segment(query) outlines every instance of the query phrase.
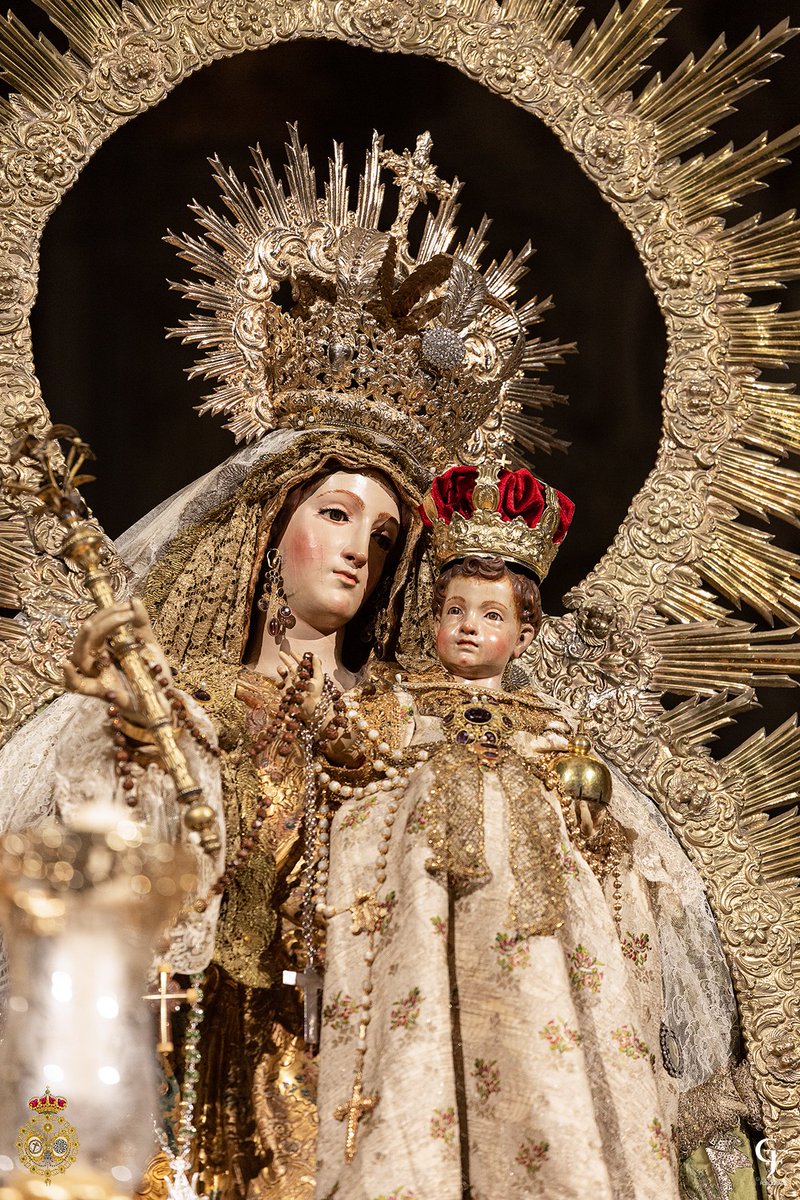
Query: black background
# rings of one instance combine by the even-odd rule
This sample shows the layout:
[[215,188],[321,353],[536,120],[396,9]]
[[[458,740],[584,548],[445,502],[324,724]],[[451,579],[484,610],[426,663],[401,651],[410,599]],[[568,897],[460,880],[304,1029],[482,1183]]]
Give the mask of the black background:
[[[282,160],[286,121],[296,121],[323,176],[332,139],[343,140],[352,171],[357,171],[374,127],[384,133],[387,147],[401,150],[426,128],[434,135],[433,158],[444,177],[463,179],[462,214],[465,230],[486,211],[492,216],[491,251],[499,256],[531,239],[537,251],[527,283],[529,294],[553,295],[556,307],[546,317],[542,335],[577,342],[579,353],[551,373],[551,381],[571,398],[569,406],[553,410],[554,422],[572,449],[535,464],[541,475],[568,493],[578,505],[573,528],[545,587],[545,608],[560,612],[560,596],[592,567],[609,543],[633,496],[652,466],[658,442],[665,338],[662,323],[629,236],[586,177],[543,124],[444,65],[428,59],[384,55],[339,43],[303,40],[213,64],[180,85],[165,102],[121,129],[98,151],[48,224],[42,247],[40,291],[33,318],[34,354],[51,417],[74,424],[98,452],[98,481],[86,495],[109,534],[116,535],[167,495],[232,452],[232,436],[192,410],[205,389],[183,377],[192,352],[164,335],[189,309],[164,280],[184,277],[183,266],[162,239],[167,230],[190,230],[189,200],[215,204],[216,192],[206,158],[215,153],[244,176],[250,145],[259,142],[277,167]],[[667,73],[690,52],[700,55],[721,31],[734,46],[758,24],[767,29],[788,15],[800,23],[799,0],[688,0],[652,61]],[[776,135],[800,121],[797,85],[800,45],[797,37],[770,72],[773,83],[745,99],[704,150],[731,139],[741,145],[766,129]],[[799,162],[770,176],[770,190],[745,199],[739,215],[761,210],[771,216],[796,206],[800,195]],[[588,0],[577,27],[606,13],[609,0]],[[792,284],[781,296],[787,308],[800,308],[800,287]],[[30,25],[42,19],[18,3],[16,9]],[[774,711],[773,720],[794,703],[791,692]],[[798,543],[795,531],[780,531],[784,544]]]

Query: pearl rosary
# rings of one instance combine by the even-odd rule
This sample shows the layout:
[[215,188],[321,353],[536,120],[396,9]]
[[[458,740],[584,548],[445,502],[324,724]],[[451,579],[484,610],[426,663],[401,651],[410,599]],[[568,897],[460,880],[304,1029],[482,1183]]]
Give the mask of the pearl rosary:
[[[361,1117],[374,1109],[380,1098],[377,1093],[365,1095],[363,1088],[363,1066],[367,1048],[367,1033],[371,1018],[373,982],[372,976],[382,915],[378,894],[387,877],[388,853],[399,806],[414,770],[430,756],[425,748],[406,752],[391,747],[361,714],[356,698],[351,695],[344,698],[344,726],[361,735],[363,751],[374,753],[370,765],[383,778],[371,781],[364,785],[350,785],[334,778],[323,761],[317,758],[312,766],[316,783],[322,794],[317,813],[317,853],[313,870],[315,912],[325,921],[349,912],[352,918],[351,931],[354,935],[367,934],[359,1008],[354,1079],[350,1101],[337,1107],[333,1116],[346,1122],[345,1157],[349,1163],[355,1155],[357,1128]],[[386,806],[373,872],[373,889],[360,892],[346,908],[339,909],[327,903],[330,854],[331,803],[343,800],[358,800],[385,792]]]

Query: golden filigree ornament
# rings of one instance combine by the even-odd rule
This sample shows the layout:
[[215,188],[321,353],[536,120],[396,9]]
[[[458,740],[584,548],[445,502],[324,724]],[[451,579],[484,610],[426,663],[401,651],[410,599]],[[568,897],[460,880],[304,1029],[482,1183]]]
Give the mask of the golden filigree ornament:
[[31,1172],[44,1178],[48,1185],[54,1175],[62,1174],[76,1162],[79,1145],[75,1128],[67,1121],[64,1115],[68,1102],[64,1097],[52,1095],[48,1086],[42,1095],[31,1098],[28,1105],[34,1115],[19,1130],[16,1146],[19,1162]]
[[[421,134],[413,152],[385,152],[382,138],[375,133],[352,207],[342,147],[335,144],[323,195],[318,195],[315,172],[295,127],[290,125],[285,190],[259,149],[253,151],[254,194],[215,158],[215,175],[233,222],[199,206],[192,206],[205,236],[168,239],[204,279],[176,285],[200,310],[173,333],[204,350],[204,358],[193,372],[218,382],[199,410],[221,414],[238,440],[251,441],[277,427],[367,429],[402,444],[418,461],[433,468],[445,466],[493,412],[507,410],[509,419],[553,401],[552,393],[529,371],[560,360],[560,347],[525,338],[547,305],[533,300],[516,307],[513,300],[518,280],[526,271],[532,247],[480,268],[488,219],[455,247],[458,183],[441,181],[430,159],[431,134]],[[409,246],[408,224],[418,205],[427,203],[429,194],[439,200],[436,214],[430,212],[416,251]],[[382,228],[386,169],[398,189],[396,215],[385,232]],[[292,299],[285,307],[277,298],[282,285],[289,285]]]

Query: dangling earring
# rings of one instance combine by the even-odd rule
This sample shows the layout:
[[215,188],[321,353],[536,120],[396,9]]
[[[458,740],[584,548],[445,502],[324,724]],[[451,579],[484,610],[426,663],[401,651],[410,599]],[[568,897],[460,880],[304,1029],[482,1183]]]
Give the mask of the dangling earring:
[[389,621],[387,607],[391,591],[391,580],[385,577],[379,584],[371,599],[370,614],[363,626],[360,633],[360,639],[363,643],[372,647],[380,657],[388,633]]
[[262,593],[257,602],[258,609],[268,615],[267,630],[278,646],[283,641],[287,631],[295,627],[296,619],[287,602],[281,568],[281,558],[278,549],[269,549],[265,556],[265,564],[266,568]]

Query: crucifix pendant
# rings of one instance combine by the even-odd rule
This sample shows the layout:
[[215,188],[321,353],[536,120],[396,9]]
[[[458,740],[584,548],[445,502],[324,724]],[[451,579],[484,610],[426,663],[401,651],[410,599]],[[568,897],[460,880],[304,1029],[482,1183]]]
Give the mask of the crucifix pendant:
[[159,1053],[170,1053],[173,1049],[170,1026],[170,1009],[179,1007],[183,1002],[194,1003],[197,998],[197,992],[191,988],[184,993],[177,990],[170,992],[168,987],[172,969],[168,963],[160,963],[158,967],[159,985],[158,993],[145,995],[143,999],[151,1002],[155,1001],[159,1002],[159,1040],[156,1048]]
[[379,1099],[378,1093],[368,1094],[363,1093],[363,1082],[360,1069],[356,1073],[350,1101],[337,1107],[334,1111],[335,1120],[346,1121],[345,1156],[346,1161],[350,1162],[355,1157],[357,1128],[362,1117],[375,1109]]
[[313,1054],[319,1046],[321,1007],[323,980],[322,974],[309,964],[303,972],[287,970],[283,971],[283,983],[302,988],[304,995],[304,1039],[306,1046]]

